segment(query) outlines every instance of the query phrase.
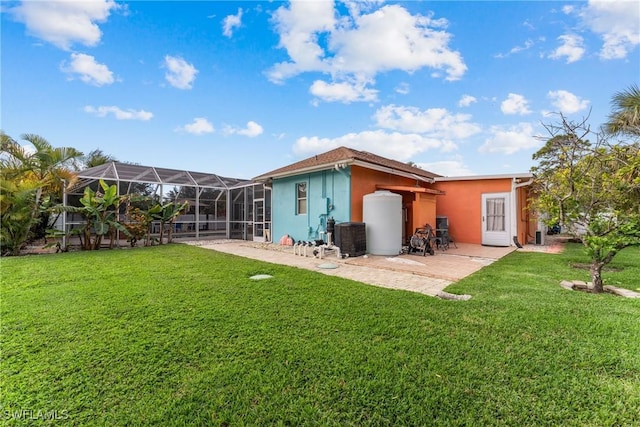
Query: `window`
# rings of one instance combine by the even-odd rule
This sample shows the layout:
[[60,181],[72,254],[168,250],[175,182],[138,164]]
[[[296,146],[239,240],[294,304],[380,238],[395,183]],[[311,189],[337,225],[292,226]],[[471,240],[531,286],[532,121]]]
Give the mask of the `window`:
[[486,227],[486,231],[505,231],[506,227],[505,220],[505,198],[487,198],[486,201],[486,208],[487,216]]
[[296,183],[296,214],[307,214],[307,183]]

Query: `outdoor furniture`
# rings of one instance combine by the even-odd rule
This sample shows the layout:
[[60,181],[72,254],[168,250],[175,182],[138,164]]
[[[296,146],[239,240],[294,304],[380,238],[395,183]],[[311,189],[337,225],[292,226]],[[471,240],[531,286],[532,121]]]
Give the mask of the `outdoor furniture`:
[[438,248],[438,239],[434,233],[433,229],[428,223],[423,227],[416,228],[414,233],[411,238],[409,244],[409,253],[415,252],[420,253],[424,256],[428,253],[433,256],[435,252],[434,248]]
[[453,238],[450,234],[448,228],[441,229],[436,229],[436,236],[439,240],[438,241],[438,249],[445,250],[449,249],[450,244],[454,244],[453,245],[456,249],[457,247]]

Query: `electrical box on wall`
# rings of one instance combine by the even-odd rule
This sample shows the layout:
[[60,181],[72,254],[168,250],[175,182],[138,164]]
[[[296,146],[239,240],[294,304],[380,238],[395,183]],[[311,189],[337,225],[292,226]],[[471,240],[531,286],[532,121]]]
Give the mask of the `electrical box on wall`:
[[332,206],[330,198],[322,198],[321,201],[321,209],[325,210],[324,211],[323,213],[328,214],[333,208],[333,204]]

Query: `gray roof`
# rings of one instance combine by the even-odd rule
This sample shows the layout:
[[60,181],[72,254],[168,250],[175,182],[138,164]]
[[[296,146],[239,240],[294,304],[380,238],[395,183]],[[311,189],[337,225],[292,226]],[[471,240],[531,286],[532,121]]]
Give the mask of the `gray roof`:
[[207,188],[226,189],[238,188],[253,184],[253,181],[241,179],[224,177],[209,173],[145,166],[116,162],[112,162],[90,168],[82,171],[77,174],[79,180],[75,187],[88,185],[91,182],[100,179],[107,181],[121,181],[151,184],[157,184],[181,186],[187,186]]

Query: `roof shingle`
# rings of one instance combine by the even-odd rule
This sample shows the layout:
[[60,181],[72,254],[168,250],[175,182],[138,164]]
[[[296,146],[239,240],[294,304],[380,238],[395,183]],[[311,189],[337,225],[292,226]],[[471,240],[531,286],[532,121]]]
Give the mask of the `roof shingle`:
[[298,172],[305,170],[312,169],[320,170],[326,168],[333,168],[336,163],[351,163],[358,161],[384,167],[430,179],[441,176],[440,175],[394,160],[390,159],[371,153],[342,146],[337,148],[271,171],[254,178],[254,180],[264,180],[275,177],[281,177],[294,175]]

